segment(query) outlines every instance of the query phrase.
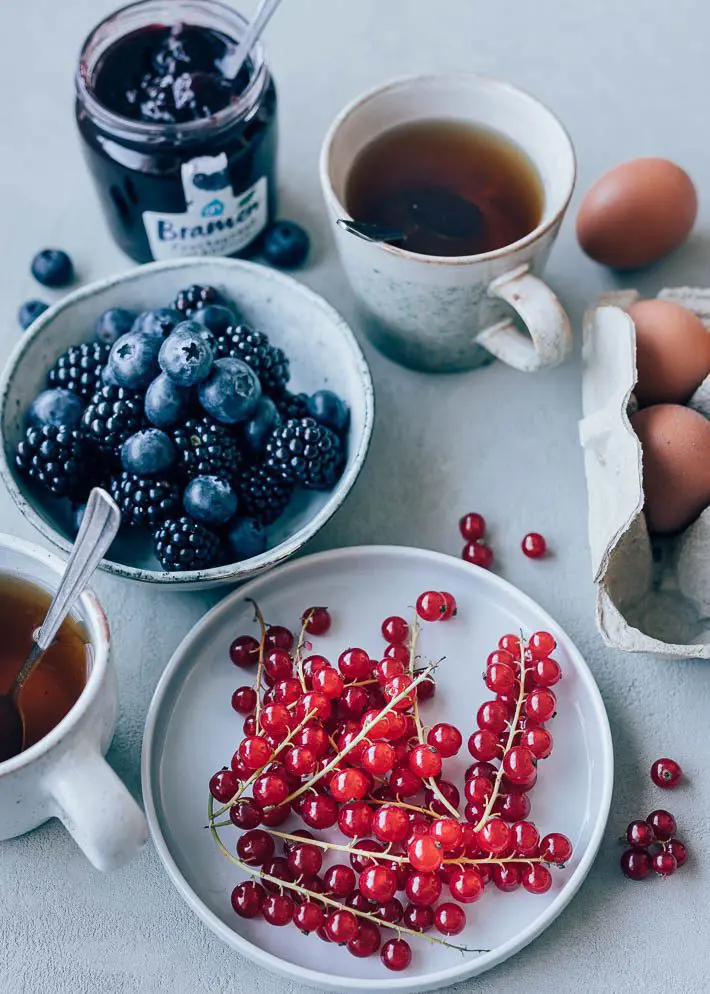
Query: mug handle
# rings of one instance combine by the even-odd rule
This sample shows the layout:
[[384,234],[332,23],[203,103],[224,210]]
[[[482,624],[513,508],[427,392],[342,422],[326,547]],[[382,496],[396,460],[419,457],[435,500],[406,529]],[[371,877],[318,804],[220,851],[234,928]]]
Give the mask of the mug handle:
[[528,266],[524,265],[508,272],[492,281],[487,289],[489,295],[503,300],[513,308],[524,323],[529,335],[522,333],[511,318],[505,319],[476,334],[476,342],[506,364],[527,373],[558,365],[566,359],[572,349],[572,334],[569,320],[557,297],[545,283],[530,272]]
[[148,839],[147,823],[142,811],[125,786],[97,749],[92,746],[88,752],[67,754],[52,770],[48,783],[48,791],[54,802],[55,813],[87,857],[97,869],[103,872],[119,868],[134,856]]

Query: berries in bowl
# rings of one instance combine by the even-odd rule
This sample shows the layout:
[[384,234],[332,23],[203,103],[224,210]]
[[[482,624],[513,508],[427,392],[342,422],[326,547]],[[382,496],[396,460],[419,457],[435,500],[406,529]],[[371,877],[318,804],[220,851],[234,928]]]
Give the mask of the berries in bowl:
[[123,513],[123,530],[103,568],[127,578],[191,587],[239,581],[289,557],[311,538],[343,502],[364,463],[373,423],[372,384],[366,362],[347,324],[320,298],[290,278],[251,263],[226,259],[202,259],[153,264],[79,290],[42,315],[18,346],[4,373],[0,397],[3,438],[0,467],[12,496],[33,524],[60,547],[68,550],[90,486],[103,485],[113,496]]

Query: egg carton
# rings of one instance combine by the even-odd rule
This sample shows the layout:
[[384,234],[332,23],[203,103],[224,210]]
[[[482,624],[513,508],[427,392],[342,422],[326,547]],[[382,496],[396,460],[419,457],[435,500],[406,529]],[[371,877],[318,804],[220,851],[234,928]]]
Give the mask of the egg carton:
[[[635,290],[608,292],[585,314],[583,332],[583,418],[580,423],[580,440],[583,448],[589,501],[589,532],[596,597],[596,621],[605,643],[628,652],[645,652],[667,657],[710,658],[710,507],[680,535],[668,537],[649,536],[643,512],[642,449],[628,419],[637,407],[633,391],[637,377],[635,353],[635,325],[626,311],[640,296]],[[678,302],[698,315],[710,333],[710,289],[664,288],[657,297]],[[710,375],[687,404],[710,419]]]

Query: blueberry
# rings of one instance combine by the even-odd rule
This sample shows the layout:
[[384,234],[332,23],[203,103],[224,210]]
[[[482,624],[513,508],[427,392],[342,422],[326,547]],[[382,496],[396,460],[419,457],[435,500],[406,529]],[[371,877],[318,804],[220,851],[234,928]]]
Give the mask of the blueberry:
[[31,403],[28,413],[28,425],[35,427],[42,427],[46,425],[63,426],[70,428],[78,428],[84,409],[84,405],[76,393],[62,388],[55,388],[42,391]]
[[350,413],[348,406],[333,392],[329,390],[319,390],[307,399],[308,414],[317,421],[340,435],[343,434],[348,425]]
[[274,402],[270,398],[262,396],[249,420],[244,424],[243,433],[245,447],[251,455],[257,456],[263,452],[268,438],[281,418]]
[[26,330],[42,313],[48,309],[48,305],[42,301],[36,299],[32,299],[23,303],[18,310],[18,320],[23,330]]
[[132,330],[144,333],[164,340],[184,319],[178,311],[172,308],[157,308],[141,312],[135,320]]
[[135,319],[134,313],[125,309],[116,307],[104,311],[97,319],[94,329],[95,335],[98,340],[105,343],[112,344],[120,337],[131,330]]
[[227,535],[227,541],[236,561],[240,561],[259,555],[267,549],[267,534],[265,529],[256,519],[246,518],[237,518],[231,527]]
[[113,368],[108,362],[103,368],[101,375],[102,385],[121,386],[116,378]]
[[129,437],[123,444],[121,451],[121,461],[124,469],[139,476],[154,476],[165,473],[173,466],[176,456],[176,450],[172,439],[164,432],[156,428],[147,428],[139,431]]
[[119,385],[132,389],[146,388],[159,372],[158,358],[161,342],[159,338],[132,330],[118,339],[112,347],[108,362],[111,368],[111,374]]
[[32,261],[31,272],[35,279],[42,284],[49,287],[62,287],[72,282],[74,275],[73,264],[68,254],[62,250],[54,249],[44,249],[37,254]]
[[237,314],[228,307],[221,305],[215,304],[199,309],[194,316],[194,320],[198,322],[215,336],[219,336],[225,333],[230,327],[234,327],[238,322]]
[[193,321],[187,321],[180,324],[162,344],[159,355],[159,364],[164,373],[180,386],[187,387],[197,384],[209,375],[214,359],[214,353],[203,336],[203,330],[200,325]]
[[190,392],[188,388],[180,387],[163,373],[154,380],[149,386],[145,396],[145,414],[149,421],[158,428],[170,428],[180,423],[186,419],[190,404]]
[[247,364],[239,359],[229,357],[216,361],[208,378],[198,387],[199,399],[206,412],[222,423],[233,424],[247,419],[255,408],[261,395],[261,387],[257,376]]
[[203,524],[216,525],[226,524],[237,512],[237,495],[229,482],[217,476],[196,476],[186,487],[183,497],[184,508],[190,516]]
[[263,255],[268,263],[278,268],[295,268],[304,262],[309,252],[310,242],[307,232],[297,223],[289,221],[279,221],[271,225],[265,233],[263,243]]

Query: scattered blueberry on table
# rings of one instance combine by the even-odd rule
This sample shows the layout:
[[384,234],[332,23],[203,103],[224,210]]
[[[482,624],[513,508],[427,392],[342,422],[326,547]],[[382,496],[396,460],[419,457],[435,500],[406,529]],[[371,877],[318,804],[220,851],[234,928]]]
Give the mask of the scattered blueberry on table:
[[176,571],[219,566],[261,554],[269,547],[269,528],[287,508],[297,489],[331,490],[345,467],[349,407],[334,393],[322,389],[311,396],[289,392],[290,366],[288,357],[262,332],[245,323],[237,307],[213,287],[194,285],[180,291],[172,303],[137,313],[117,306],[102,313],[93,326],[93,339],[69,347],[49,369],[46,387],[29,406],[25,433],[17,448],[15,461],[18,472],[51,497],[68,499],[73,527],[78,527],[91,486],[105,486],[120,507],[124,528],[143,529],[165,571]]
[[47,310],[49,305],[37,299],[32,299],[22,303],[18,311],[18,320],[20,325],[23,330],[27,330],[30,326],[43,312]]
[[281,220],[273,223],[266,231],[263,237],[263,255],[267,262],[274,267],[287,269],[299,267],[305,260],[310,248],[310,241],[307,232],[296,222]]
[[36,254],[31,264],[31,272],[35,279],[44,286],[55,288],[63,287],[71,283],[74,278],[74,269],[72,261],[67,253],[58,249],[44,249]]

